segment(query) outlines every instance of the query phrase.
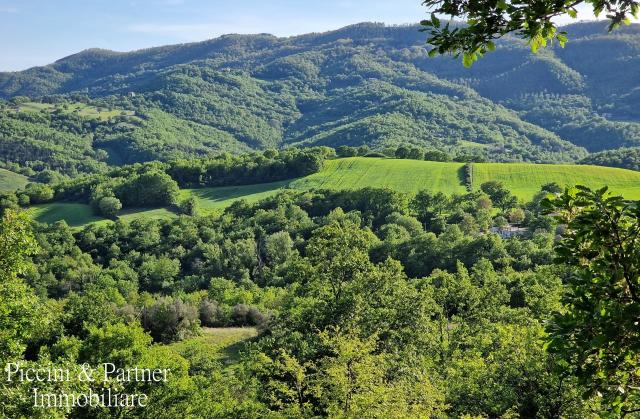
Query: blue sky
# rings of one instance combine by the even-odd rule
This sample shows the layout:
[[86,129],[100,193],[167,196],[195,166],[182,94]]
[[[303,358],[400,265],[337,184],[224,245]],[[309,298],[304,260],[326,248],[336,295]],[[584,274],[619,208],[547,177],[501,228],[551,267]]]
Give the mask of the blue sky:
[[97,47],[125,51],[154,46],[204,40],[228,33],[270,33],[281,36],[336,29],[349,24],[365,21],[385,22],[394,24],[417,22],[426,15],[420,0],[329,0],[315,1],[293,0],[46,0],[0,0],[0,71],[12,71],[45,64],[87,48]]

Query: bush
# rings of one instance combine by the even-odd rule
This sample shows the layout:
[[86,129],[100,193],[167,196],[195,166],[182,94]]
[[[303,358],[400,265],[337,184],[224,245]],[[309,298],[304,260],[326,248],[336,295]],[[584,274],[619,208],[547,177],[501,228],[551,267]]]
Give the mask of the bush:
[[25,207],[29,205],[30,203],[30,198],[28,195],[24,194],[20,194],[16,197],[18,197],[18,202],[20,206]]
[[47,184],[53,184],[58,183],[64,180],[63,176],[57,172],[53,171],[49,169],[45,169],[33,177],[37,182]]
[[239,304],[233,307],[231,315],[231,319],[234,325],[239,326],[257,326],[261,325],[266,322],[267,316],[261,313],[257,308],[243,304]]
[[142,312],[142,322],[143,326],[151,335],[156,342],[168,343],[181,340],[199,334],[200,326],[199,314],[197,309],[193,306],[185,303],[179,298],[174,300],[170,297],[162,297],[150,306],[144,308]]
[[195,197],[192,196],[182,201],[179,205],[179,210],[181,214],[192,216],[196,216],[198,212],[198,203]]
[[54,196],[54,192],[52,188],[43,184],[29,183],[23,192],[29,197],[31,204],[35,204],[47,202],[51,200]]
[[105,217],[110,218],[115,218],[117,214],[122,208],[122,203],[117,198],[113,197],[103,197],[98,203],[98,207],[99,213]]
[[451,156],[447,153],[439,150],[427,150],[424,154],[424,160],[428,161],[432,161],[447,162],[452,160]]
[[126,207],[152,207],[172,205],[176,202],[179,190],[177,183],[166,173],[157,171],[152,171],[134,177],[118,187],[115,191],[116,195]]
[[226,317],[217,302],[209,300],[208,298],[204,298],[200,304],[199,311],[199,315],[200,321],[203,326],[209,327],[224,326],[227,321]]
[[398,147],[395,153],[395,157],[399,159],[407,159],[410,151],[408,148],[404,146],[399,146],[401,147]]
[[340,157],[344,158],[349,157],[353,157],[357,156],[358,152],[357,148],[348,146],[341,146],[336,149],[337,156]]

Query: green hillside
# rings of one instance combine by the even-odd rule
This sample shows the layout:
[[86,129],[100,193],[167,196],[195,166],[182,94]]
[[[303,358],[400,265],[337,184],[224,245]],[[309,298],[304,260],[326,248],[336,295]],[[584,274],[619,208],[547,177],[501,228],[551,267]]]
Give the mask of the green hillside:
[[[358,189],[366,187],[388,188],[411,194],[426,189],[436,192],[463,194],[466,190],[462,178],[463,163],[448,163],[407,160],[356,157],[328,161],[321,172],[302,178],[285,181],[253,185],[181,190],[180,195],[181,200],[193,195],[197,199],[201,212],[206,213],[223,209],[238,199],[243,199],[252,203],[276,194],[283,189],[305,190],[318,189]],[[520,199],[529,200],[539,191],[542,185],[553,182],[566,186],[580,184],[594,188],[608,185],[612,191],[631,199],[640,199],[640,172],[614,168],[580,165],[548,165],[487,163],[474,165],[473,188],[478,189],[485,181],[496,180],[502,182]],[[53,222],[64,218],[72,227],[105,219],[93,215],[89,206],[80,204],[54,203],[36,206],[35,219],[42,222]],[[165,208],[140,210],[129,209],[121,213],[120,218],[127,221],[139,218],[167,219],[177,215]]]
[[181,191],[182,199],[192,195],[197,198],[201,209],[207,211],[225,208],[235,200],[244,199],[250,202],[255,202],[273,195],[284,189],[306,190],[317,189],[358,189],[366,187],[384,187],[408,193],[414,193],[425,188],[447,193],[464,193],[465,189],[461,181],[461,170],[464,164],[373,158],[361,158],[355,157],[328,161],[321,172],[300,179],[255,185],[212,188],[190,189]]
[[193,195],[198,200],[199,206],[202,210],[207,211],[222,209],[228,206],[233,202],[239,199],[244,199],[251,203],[264,199],[275,194],[284,188],[288,187],[294,182],[288,181],[242,186],[237,186],[210,188],[191,189],[181,190],[181,196],[183,199]]
[[464,193],[465,189],[462,183],[462,163],[450,163],[374,158],[359,158],[355,157],[328,161],[321,172],[292,182],[290,186],[296,189],[358,189],[366,187],[384,187],[403,192],[413,193],[426,188],[439,192],[454,193]]
[[520,164],[474,164],[474,188],[478,188],[483,183],[490,180],[496,180],[501,182],[517,196],[525,200],[530,199],[544,184],[555,182],[564,186],[571,186],[579,184],[593,188],[608,186],[612,192],[623,195],[630,199],[640,199],[640,172],[606,167],[579,165],[542,165]]
[[607,33],[605,22],[573,24],[567,29],[572,40],[565,49],[550,48],[534,56],[526,45],[507,37],[499,41],[498,49],[468,70],[449,57],[429,58],[419,26],[391,27],[367,22],[330,32],[283,38],[266,35],[230,35],[198,43],[160,47],[125,53],[91,49],[59,60],[50,65],[18,72],[0,73],[0,153],[5,161],[33,167],[37,171],[48,168],[72,175],[106,170],[109,165],[214,155],[224,151],[236,153],[292,146],[365,146],[378,151],[405,145],[457,155],[477,154],[492,162],[574,163],[597,151],[640,146],[640,115],[637,110],[638,81],[625,65],[599,66],[602,55],[612,64],[639,60],[640,24],[618,29],[615,36]]
[[28,178],[24,176],[4,169],[0,169],[0,191],[10,191],[18,189],[24,187],[28,182]]

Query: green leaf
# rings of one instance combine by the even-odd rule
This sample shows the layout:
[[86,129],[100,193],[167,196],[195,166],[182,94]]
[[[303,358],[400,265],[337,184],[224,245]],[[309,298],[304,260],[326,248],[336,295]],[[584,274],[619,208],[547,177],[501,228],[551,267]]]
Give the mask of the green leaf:
[[488,51],[495,51],[496,47],[494,43],[492,41],[488,41],[486,46]]
[[440,26],[440,20],[437,18],[435,14],[432,14],[431,17],[431,21],[434,27],[439,28]]
[[466,68],[470,68],[472,65],[474,61],[473,54],[464,52],[462,62]]
[[563,47],[564,47],[568,40],[567,36],[563,33],[559,33],[556,37],[556,38],[559,42],[562,48]]
[[439,53],[437,48],[433,48],[428,52],[428,56],[433,58],[434,57],[438,55]]

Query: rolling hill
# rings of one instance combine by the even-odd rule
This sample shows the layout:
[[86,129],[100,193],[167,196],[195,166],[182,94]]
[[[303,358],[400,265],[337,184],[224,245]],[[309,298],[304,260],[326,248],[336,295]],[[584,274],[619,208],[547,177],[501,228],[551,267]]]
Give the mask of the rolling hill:
[[613,193],[620,194],[629,199],[640,199],[640,172],[628,170],[597,166],[555,165],[499,164],[486,163],[484,164],[474,164],[474,188],[478,188],[482,183],[492,180],[500,181],[517,197],[526,200],[531,198],[543,185],[554,182],[562,186],[584,185],[593,188],[600,188],[607,185]]
[[[335,31],[282,38],[266,35],[228,35],[202,42],[153,48],[125,53],[92,49],[59,60],[52,64],[20,72],[0,73],[0,97],[11,101],[0,103],[0,141],[2,158],[14,163],[51,168],[70,174],[103,170],[105,165],[208,155],[226,151],[234,153],[290,146],[349,145],[379,149],[403,144],[446,151],[452,154],[479,154],[493,162],[574,163],[592,152],[640,145],[640,115],[636,107],[640,82],[630,69],[640,60],[640,25],[632,25],[607,35],[605,22],[568,25],[570,41],[565,49],[553,47],[533,56],[521,41],[509,37],[499,42],[498,49],[469,69],[446,57],[430,59],[418,26],[388,26],[370,23],[353,25]],[[63,110],[51,112],[52,103]]]
[[[411,194],[426,189],[436,192],[453,193],[465,193],[462,172],[463,165],[459,163],[449,163],[356,157],[328,161],[321,172],[302,178],[272,183],[241,186],[181,190],[181,198],[195,197],[203,213],[221,210],[237,200],[244,199],[249,202],[256,202],[276,194],[285,189],[299,190],[324,189],[338,190],[343,189],[357,189],[367,187],[387,188]],[[583,185],[596,188],[608,185],[613,193],[621,194],[630,199],[640,199],[640,172],[614,168],[580,165],[552,165],[477,163],[473,165],[473,188],[478,189],[482,183],[491,180],[503,182],[519,199],[528,200],[545,184],[555,182],[563,186]],[[50,222],[65,219],[71,225],[76,227],[103,219],[93,215],[88,205],[65,203],[54,203],[36,207],[35,217],[37,221]],[[127,210],[119,217],[126,221],[138,218],[165,218],[176,216],[166,208],[145,210]]]

